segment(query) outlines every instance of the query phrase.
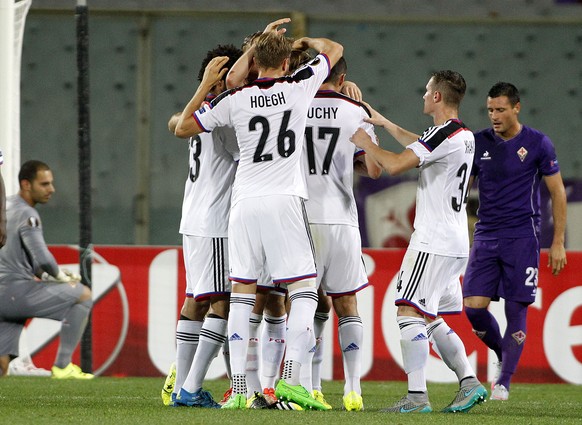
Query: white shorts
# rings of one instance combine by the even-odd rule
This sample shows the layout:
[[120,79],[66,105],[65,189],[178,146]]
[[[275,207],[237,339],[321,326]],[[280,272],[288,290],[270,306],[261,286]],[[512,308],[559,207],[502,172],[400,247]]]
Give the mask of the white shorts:
[[461,313],[463,304],[460,277],[466,266],[467,258],[448,257],[409,249],[406,252],[399,272],[395,304],[412,306],[422,314],[432,318],[438,315]]
[[228,242],[226,238],[198,237],[200,236],[183,235],[183,252],[186,275],[186,296],[198,299],[203,299],[213,295],[218,295],[231,292],[231,284],[228,278],[229,263],[229,259],[227,247]]
[[315,248],[317,273],[317,286],[322,288],[328,296],[338,296],[357,292],[368,285],[367,275],[362,257],[360,233],[357,227],[345,225],[321,224],[310,224]]
[[239,283],[256,283],[266,265],[275,286],[285,284],[308,278],[315,278],[316,274],[313,248],[302,199],[296,196],[284,195],[267,196],[243,199],[236,203],[231,209],[229,224],[229,249],[231,261],[230,280]]

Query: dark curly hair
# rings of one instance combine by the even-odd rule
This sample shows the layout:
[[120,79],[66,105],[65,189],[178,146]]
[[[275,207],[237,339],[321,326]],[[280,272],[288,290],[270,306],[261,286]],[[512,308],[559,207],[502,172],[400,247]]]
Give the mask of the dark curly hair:
[[[200,70],[198,76],[198,80],[202,81],[205,69],[208,64],[213,58],[221,56],[228,56],[229,58],[228,62],[223,66],[230,69],[242,54],[242,50],[231,44],[226,45],[219,45],[215,48],[208,51],[205,58],[202,62]],[[226,78],[226,72],[223,77],[224,81]]]

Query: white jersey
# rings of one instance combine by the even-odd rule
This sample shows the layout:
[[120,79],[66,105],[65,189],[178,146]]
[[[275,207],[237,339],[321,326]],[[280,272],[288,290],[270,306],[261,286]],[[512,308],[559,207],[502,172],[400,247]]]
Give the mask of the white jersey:
[[275,79],[269,78],[262,78],[242,87],[231,90],[217,97],[210,105],[206,105],[194,113],[194,117],[204,131],[211,131],[218,126],[230,126],[235,128],[237,140],[240,150],[240,158],[233,190],[232,204],[235,205],[240,199],[272,195],[292,195],[307,199],[307,190],[300,162],[302,158],[305,125],[309,106],[319,87],[329,74],[330,66],[327,56],[320,54],[305,66],[296,71],[293,75]]
[[324,90],[317,93],[308,111],[306,128],[303,165],[307,183],[309,198],[306,206],[309,222],[315,224],[340,224],[358,227],[358,218],[353,189],[354,162],[357,156],[365,154],[363,150],[356,147],[349,139],[359,127],[363,127],[374,141],[376,141],[373,125],[363,121],[370,116],[368,109],[362,104],[337,92]]
[[429,127],[418,140],[408,146],[420,159],[420,172],[416,198],[416,214],[409,249],[446,256],[467,257],[469,252],[469,243],[466,204],[469,178],[473,161],[475,143],[473,134],[460,120],[452,119],[442,125]]
[[182,215],[179,232],[185,235],[207,237],[227,237],[231,195],[236,169],[236,161],[238,157],[238,149],[234,132],[232,128],[218,127],[210,133],[204,133],[189,139],[189,169],[185,187],[182,208]]

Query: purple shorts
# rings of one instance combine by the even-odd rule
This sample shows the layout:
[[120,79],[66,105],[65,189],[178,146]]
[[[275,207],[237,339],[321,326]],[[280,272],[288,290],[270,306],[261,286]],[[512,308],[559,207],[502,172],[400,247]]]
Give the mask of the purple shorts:
[[475,240],[472,247],[463,281],[463,297],[478,296],[488,297],[495,301],[500,298],[517,302],[534,303],[537,291],[538,274],[540,254],[539,241],[536,237],[526,238],[486,240]]

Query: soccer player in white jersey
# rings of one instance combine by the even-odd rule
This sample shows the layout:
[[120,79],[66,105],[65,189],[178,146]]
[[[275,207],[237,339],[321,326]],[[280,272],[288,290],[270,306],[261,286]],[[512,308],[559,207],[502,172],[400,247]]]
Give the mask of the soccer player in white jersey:
[[398,307],[397,320],[400,329],[403,366],[408,378],[408,394],[393,406],[383,411],[406,413],[424,413],[432,411],[426,387],[425,369],[429,354],[429,340],[446,365],[455,372],[459,380],[460,388],[456,396],[442,412],[465,412],[486,399],[487,392],[477,379],[468,361],[463,343],[441,316],[448,314],[461,314],[462,300],[460,277],[466,266],[469,246],[466,206],[468,186],[475,146],[473,134],[458,118],[459,107],[466,89],[465,79],[457,72],[447,70],[433,73],[425,88],[423,113],[433,117],[434,126],[427,129],[420,137],[396,125],[375,111],[369,122],[383,127],[407,149],[398,154],[379,148],[361,128],[352,137],[352,141],[380,163],[389,174],[395,175],[414,168],[420,169],[414,230],[399,272],[395,303]]
[[[343,52],[343,46],[328,39],[301,38],[293,43],[275,30],[260,35],[254,47],[254,55],[259,71],[258,79],[248,85],[226,92],[209,105],[197,110],[198,91],[183,112],[174,134],[180,137],[187,137],[225,125],[235,127],[240,156],[234,185],[229,225],[230,278],[233,283],[230,318],[228,326],[233,384],[233,393],[223,408],[231,409],[246,408],[246,379],[245,374],[249,329],[249,318],[255,299],[257,279],[265,263],[275,284],[287,286],[291,303],[283,375],[276,388],[277,396],[296,403],[305,408],[327,410],[325,406],[315,400],[299,383],[301,363],[313,329],[313,317],[317,303],[315,284],[316,273],[310,234],[304,211],[303,200],[307,198],[307,190],[301,168],[301,157],[307,110],[319,87]],[[286,76],[292,47],[312,48],[320,53],[307,65],[290,76]]]
[[[376,139],[373,125],[363,121],[371,116],[366,106],[340,93],[347,70],[347,64],[343,56],[332,69],[330,75],[323,83],[310,106],[305,133],[304,158],[303,163],[309,195],[306,207],[316,253],[317,277],[318,287],[327,295],[331,296],[334,309],[339,319],[339,340],[344,360],[345,381],[343,402],[345,410],[363,410],[360,382],[363,328],[357,307],[356,293],[368,285],[367,275],[363,264],[357,211],[353,191],[353,180],[354,168],[361,174],[375,178],[381,176],[381,167],[362,150],[355,147],[348,138],[360,127],[365,128],[372,141]],[[321,395],[321,381],[317,377],[312,388]]]
[[[165,404],[220,408],[208,392],[202,389],[203,381],[212,360],[226,341],[226,335],[231,285],[228,279],[229,260],[227,246],[228,222],[232,186],[235,176],[238,151],[234,129],[226,127],[219,127],[210,132],[189,138],[189,170],[185,185],[180,232],[183,236],[183,251],[187,285],[186,296],[176,330],[177,345],[175,382],[172,389],[172,370],[161,393]],[[209,101],[225,90],[225,72],[241,55],[243,51],[232,45],[220,45],[208,52],[202,63],[198,77]],[[228,60],[219,67],[213,66],[206,68],[215,57],[224,57]],[[170,119],[169,128],[173,133],[177,124],[180,114],[176,114]]]

